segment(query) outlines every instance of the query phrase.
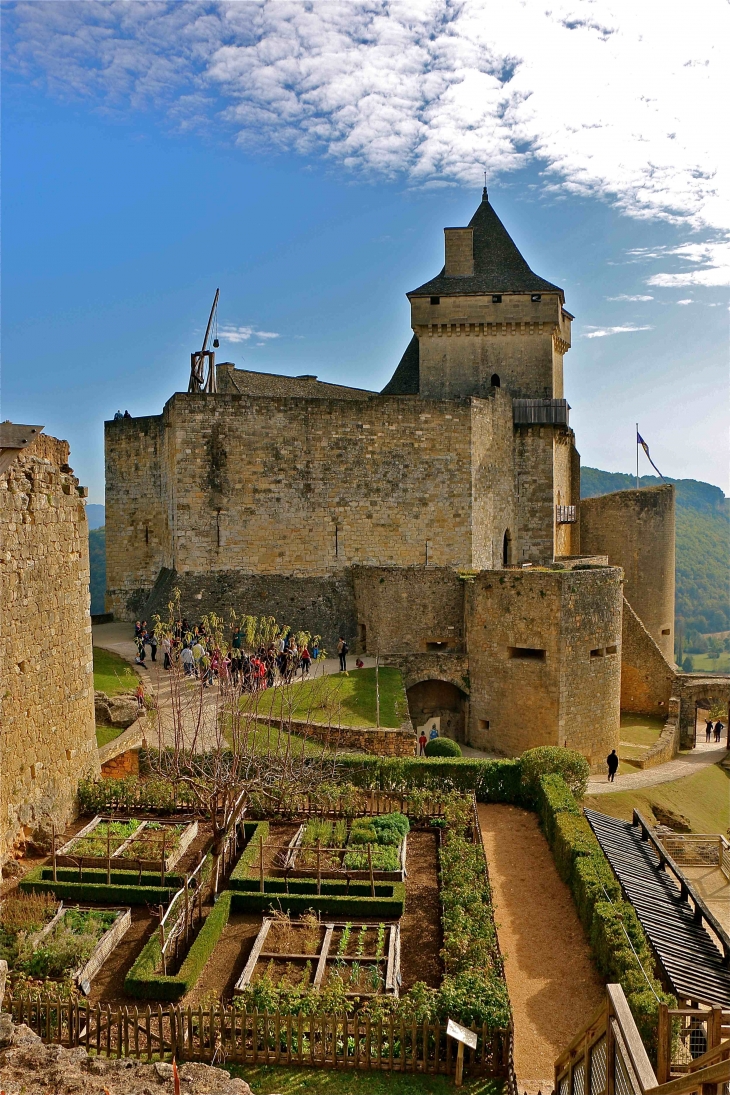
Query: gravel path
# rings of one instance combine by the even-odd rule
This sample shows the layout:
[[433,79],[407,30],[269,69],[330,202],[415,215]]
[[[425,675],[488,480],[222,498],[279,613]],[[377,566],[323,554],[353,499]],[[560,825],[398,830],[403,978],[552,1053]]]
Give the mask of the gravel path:
[[509,805],[479,805],[479,818],[488,859],[500,947],[505,957],[505,971],[515,1023],[515,1065],[520,1093],[552,1092],[554,1060],[599,1007],[605,991],[596,969],[569,891],[558,875],[553,858],[534,814]]

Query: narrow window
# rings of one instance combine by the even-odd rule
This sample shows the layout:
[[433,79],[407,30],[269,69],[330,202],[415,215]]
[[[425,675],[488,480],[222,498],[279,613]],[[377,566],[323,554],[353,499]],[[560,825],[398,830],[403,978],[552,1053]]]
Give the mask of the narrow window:
[[502,295],[500,294],[496,294],[492,295],[492,303],[499,304],[497,303],[502,303]]
[[537,293],[539,294],[532,294],[531,297],[531,301],[534,302],[540,302],[541,300],[541,294]]
[[543,661],[547,658],[545,649],[520,647],[508,647],[509,659],[530,660],[539,660]]
[[432,641],[426,641],[426,647],[427,651],[433,651],[437,652],[448,648],[449,644],[447,640],[434,640]]
[[667,636],[671,634],[671,630],[668,628],[661,630],[661,634],[664,636]]
[[511,537],[509,529],[505,531],[503,541],[503,566],[508,567],[511,561]]
[[499,388],[501,383],[499,375],[495,373],[496,374],[492,374],[490,382],[491,386]]
[[430,300],[430,304],[432,305],[436,305],[440,304],[440,297],[438,296],[431,296]]
[[489,720],[483,719],[478,720],[480,730],[489,730],[490,724]]
[[590,657],[593,658],[604,657],[604,650],[600,648],[590,650]]

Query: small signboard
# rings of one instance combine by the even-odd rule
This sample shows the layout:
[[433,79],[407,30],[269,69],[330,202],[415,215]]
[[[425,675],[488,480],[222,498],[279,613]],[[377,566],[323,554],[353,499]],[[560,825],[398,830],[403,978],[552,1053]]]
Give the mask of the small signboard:
[[477,1045],[477,1033],[457,1023],[449,1018],[447,1025],[447,1035],[472,1049],[476,1049]]

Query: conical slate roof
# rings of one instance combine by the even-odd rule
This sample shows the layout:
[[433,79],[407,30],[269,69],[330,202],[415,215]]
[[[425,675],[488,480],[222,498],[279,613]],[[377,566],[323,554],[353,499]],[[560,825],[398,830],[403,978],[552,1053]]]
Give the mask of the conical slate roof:
[[443,268],[438,276],[409,293],[407,297],[437,295],[442,296],[502,293],[528,293],[559,292],[563,297],[563,290],[533,273],[491,205],[485,187],[482,201],[468,225],[473,228],[474,275],[465,277],[446,276]]
[[403,395],[418,394],[420,389],[420,355],[418,338],[414,333],[393,375],[380,394],[389,395]]

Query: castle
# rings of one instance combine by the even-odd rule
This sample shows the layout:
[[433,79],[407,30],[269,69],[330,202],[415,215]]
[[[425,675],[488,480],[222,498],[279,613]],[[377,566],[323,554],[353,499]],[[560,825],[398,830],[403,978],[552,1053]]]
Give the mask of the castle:
[[409,293],[413,337],[383,392],[319,382],[315,376],[283,377],[217,364],[209,390],[173,394],[159,415],[105,423],[106,482],[107,609],[123,620],[163,610],[172,588],[179,588],[187,615],[230,607],[320,632],[330,649],[339,634],[404,671],[413,726],[437,714],[446,733],[474,746],[513,756],[536,744],[554,744],[579,749],[596,767],[618,742],[620,707],[665,714],[673,683],[674,498],[671,486],[580,502],[580,463],[563,388],[563,359],[571,344],[571,320],[562,289],[532,272],[488,200],[487,190],[468,227],[445,228],[445,264],[440,274]]

